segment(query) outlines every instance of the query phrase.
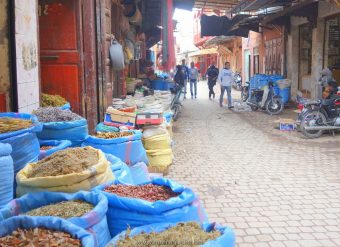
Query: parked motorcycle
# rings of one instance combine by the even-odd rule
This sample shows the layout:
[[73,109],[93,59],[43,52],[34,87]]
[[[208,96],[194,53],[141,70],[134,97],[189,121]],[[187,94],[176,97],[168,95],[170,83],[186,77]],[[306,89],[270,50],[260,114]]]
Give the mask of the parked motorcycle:
[[237,90],[241,90],[242,88],[242,78],[240,73],[238,72],[236,72],[234,76],[233,85],[232,83],[233,88]]
[[243,102],[246,102],[249,96],[249,92],[250,82],[245,82],[245,86],[242,86],[241,93],[241,98]]
[[[253,111],[257,111],[260,108],[264,110],[266,110],[267,113],[271,115],[275,115],[279,114],[283,111],[284,107],[284,104],[281,96],[277,95],[275,95],[273,82],[269,82],[268,85],[268,89],[264,90],[258,89],[252,89],[248,90],[248,96],[244,96],[244,98],[247,97],[247,103],[251,108]],[[245,94],[245,89],[241,92]]]

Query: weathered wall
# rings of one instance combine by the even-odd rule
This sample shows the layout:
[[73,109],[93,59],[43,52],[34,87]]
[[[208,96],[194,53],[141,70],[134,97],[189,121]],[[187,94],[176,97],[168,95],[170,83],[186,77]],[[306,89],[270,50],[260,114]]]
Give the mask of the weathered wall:
[[8,109],[9,105],[10,78],[9,47],[9,41],[8,36],[9,38],[8,19],[8,0],[0,0],[0,95],[4,94],[3,98],[6,98],[7,106],[6,105],[2,105],[2,110]]
[[19,112],[30,112],[38,107],[39,107],[40,97],[39,67],[39,59],[38,52],[39,54],[38,35],[38,22],[37,18],[38,14],[37,7],[37,0],[27,0],[23,1],[15,1],[15,28],[16,50],[17,83],[18,97],[18,104]]

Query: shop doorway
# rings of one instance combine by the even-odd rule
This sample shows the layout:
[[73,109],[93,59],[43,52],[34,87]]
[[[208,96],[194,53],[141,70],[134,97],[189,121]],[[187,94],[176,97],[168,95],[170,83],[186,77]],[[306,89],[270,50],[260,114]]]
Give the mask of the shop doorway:
[[82,38],[80,14],[80,4],[78,0],[39,0],[39,26],[40,48],[41,74],[41,85],[43,93],[54,94],[60,95],[70,102],[73,110],[80,114],[85,114],[83,107],[83,87],[84,81],[82,67],[83,61],[81,52],[82,48]]
[[312,52],[312,28],[310,24],[306,24],[299,26],[299,75],[298,90],[302,92],[306,97],[310,97],[310,92],[312,91],[310,79],[311,78]]

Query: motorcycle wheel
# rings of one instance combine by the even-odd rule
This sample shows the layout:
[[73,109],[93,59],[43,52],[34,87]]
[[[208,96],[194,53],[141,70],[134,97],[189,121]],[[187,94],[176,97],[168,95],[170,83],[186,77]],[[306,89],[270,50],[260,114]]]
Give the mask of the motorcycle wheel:
[[306,126],[325,125],[326,123],[326,117],[322,112],[316,111],[310,111],[305,113],[301,121],[301,127],[302,134],[308,138],[316,138],[320,137],[323,133],[325,131],[321,130],[306,130],[305,128]]
[[180,106],[179,105],[175,105],[173,111],[174,112],[173,116],[173,120],[176,121],[177,121],[180,110]]
[[249,96],[249,94],[248,87],[243,87],[241,90],[241,98],[243,102],[246,102]]
[[255,106],[250,106],[252,111],[257,111],[259,108]]
[[265,108],[266,112],[270,115],[276,115],[280,114],[283,110],[284,109],[284,105],[282,99],[280,98],[272,98],[272,99],[267,101],[265,104]]

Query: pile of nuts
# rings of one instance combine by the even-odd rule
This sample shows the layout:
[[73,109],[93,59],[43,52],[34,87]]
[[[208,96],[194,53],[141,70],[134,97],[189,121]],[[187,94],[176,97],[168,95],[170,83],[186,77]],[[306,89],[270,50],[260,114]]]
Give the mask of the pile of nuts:
[[78,247],[82,246],[80,240],[72,238],[70,234],[65,232],[50,230],[44,228],[24,229],[19,228],[10,235],[0,238],[0,246],[13,246],[17,247],[26,246],[32,246],[41,247],[45,246],[62,247]]
[[169,187],[151,184],[147,184],[145,185],[138,185],[134,186],[130,185],[113,185],[109,186],[104,189],[104,192],[112,193],[117,195],[123,197],[137,198],[152,202],[154,202],[160,200],[165,201],[171,198],[176,197],[180,194],[172,191]]

